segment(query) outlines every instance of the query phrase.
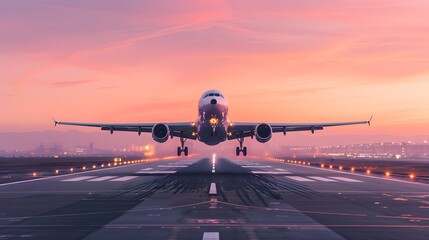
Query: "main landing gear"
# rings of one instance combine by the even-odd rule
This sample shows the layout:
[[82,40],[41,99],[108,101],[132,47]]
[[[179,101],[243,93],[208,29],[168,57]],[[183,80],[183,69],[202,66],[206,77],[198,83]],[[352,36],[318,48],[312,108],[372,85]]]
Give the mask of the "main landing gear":
[[184,147],[184,143],[185,143],[187,139],[185,138],[180,138],[181,146],[180,148],[180,145],[177,149],[177,156],[181,156],[181,153],[184,152],[184,155],[187,156],[188,156],[188,147]]
[[247,147],[243,147],[244,139],[245,138],[238,138],[237,140],[239,141],[240,147],[236,147],[236,155],[239,156],[240,154],[240,152],[242,152],[244,157],[245,156],[247,155]]

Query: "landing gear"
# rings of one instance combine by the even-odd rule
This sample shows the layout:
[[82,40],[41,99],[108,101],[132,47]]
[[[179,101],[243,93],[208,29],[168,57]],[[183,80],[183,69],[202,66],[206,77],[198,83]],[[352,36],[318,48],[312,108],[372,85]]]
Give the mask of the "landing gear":
[[177,149],[177,156],[181,156],[181,153],[184,152],[184,155],[187,156],[188,156],[188,147],[184,147],[184,143],[185,143],[187,139],[185,138],[180,138],[181,146],[180,145]]
[[236,147],[236,155],[239,156],[240,154],[240,152],[242,152],[244,157],[245,156],[247,155],[247,147],[243,147],[244,139],[245,138],[238,138],[238,139],[240,146],[241,147]]

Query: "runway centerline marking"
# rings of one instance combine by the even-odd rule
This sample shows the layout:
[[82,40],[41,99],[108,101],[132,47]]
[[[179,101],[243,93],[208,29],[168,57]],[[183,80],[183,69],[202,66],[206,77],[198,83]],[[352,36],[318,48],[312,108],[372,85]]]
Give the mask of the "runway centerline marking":
[[217,192],[216,183],[211,183],[209,191],[209,195],[217,195]]
[[146,171],[154,169],[152,168],[145,168],[140,170],[145,171]]
[[288,176],[286,177],[296,181],[305,182],[313,182],[315,181],[311,179],[298,176]]
[[118,177],[116,176],[106,176],[102,177],[99,177],[87,180],[90,182],[98,182],[107,180]]
[[219,240],[219,232],[204,232],[202,240]]
[[126,177],[122,177],[110,180],[110,181],[117,182],[127,181],[138,177],[136,176],[124,176]]
[[70,182],[74,182],[86,180],[97,177],[95,176],[80,176],[82,177],[77,177],[63,180],[61,181]]

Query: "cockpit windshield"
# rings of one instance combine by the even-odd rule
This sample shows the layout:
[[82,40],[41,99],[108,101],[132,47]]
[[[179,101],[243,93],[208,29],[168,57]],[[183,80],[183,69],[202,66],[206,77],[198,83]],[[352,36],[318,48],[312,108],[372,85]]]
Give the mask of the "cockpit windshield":
[[220,97],[224,98],[222,94],[221,96],[221,94],[216,92],[211,92],[213,93],[209,93],[203,96],[205,97],[202,98],[213,97]]

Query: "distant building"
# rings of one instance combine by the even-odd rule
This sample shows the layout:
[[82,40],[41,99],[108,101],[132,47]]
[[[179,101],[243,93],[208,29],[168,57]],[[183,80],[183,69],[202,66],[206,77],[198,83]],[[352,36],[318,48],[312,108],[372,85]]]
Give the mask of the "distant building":
[[320,146],[316,147],[308,146],[286,146],[282,148],[282,153],[291,156],[308,156],[319,157],[324,156],[350,158],[384,158],[388,159],[411,158],[429,158],[429,145],[426,141],[423,143],[401,142],[373,143],[371,144],[336,145],[338,146]]

